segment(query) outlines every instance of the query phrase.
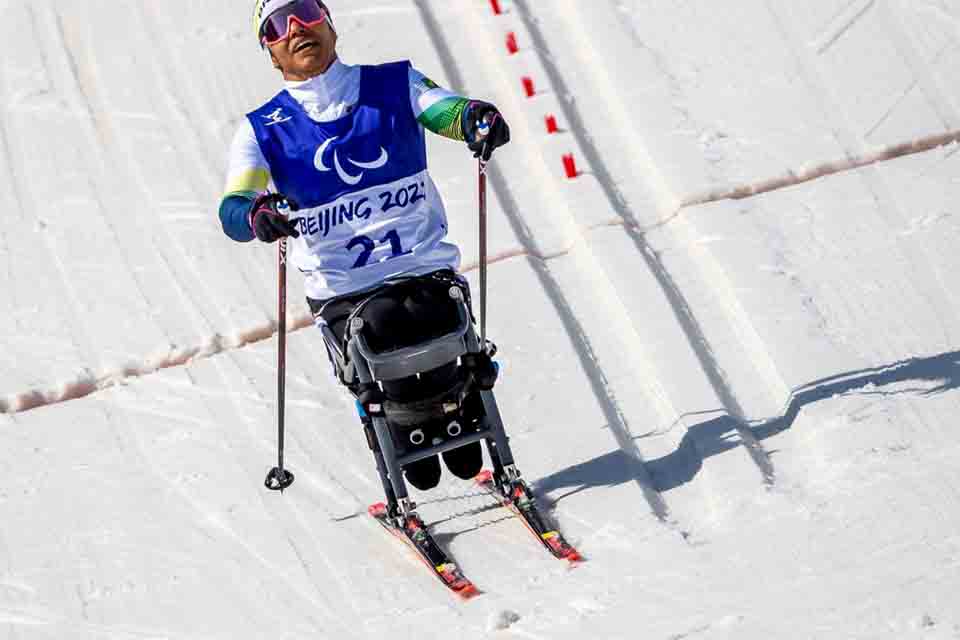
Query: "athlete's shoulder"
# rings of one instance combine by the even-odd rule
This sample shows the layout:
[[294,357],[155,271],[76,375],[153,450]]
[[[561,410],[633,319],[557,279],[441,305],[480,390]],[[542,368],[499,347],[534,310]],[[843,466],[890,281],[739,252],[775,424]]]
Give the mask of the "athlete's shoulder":
[[231,148],[236,149],[247,146],[251,144],[256,144],[256,133],[249,119],[243,118],[238,123],[231,142]]
[[270,168],[263,154],[252,124],[244,118],[238,125],[230,145],[228,160],[227,178],[224,190],[224,197],[253,192],[259,192],[265,190],[271,179]]
[[400,61],[364,66],[361,84],[360,100],[365,104],[398,107],[409,102],[407,97],[409,84],[409,73],[410,63],[407,59]]
[[408,59],[371,65],[363,65],[363,71],[364,79],[382,82],[390,80],[398,80],[402,79],[406,83],[412,64]]
[[249,112],[246,117],[252,122],[256,122],[262,120],[264,125],[276,124],[280,121],[284,121],[289,120],[290,116],[284,113],[285,108],[289,108],[288,92],[284,89],[278,93],[265,103]]
[[413,66],[412,65],[411,61],[407,59],[381,63],[370,65],[363,65],[369,69],[377,69],[385,71],[405,71]]
[[435,103],[437,100],[456,95],[445,89],[417,68],[411,66],[408,71],[407,77],[410,90],[411,100],[418,114],[427,107],[417,108],[417,103],[427,97],[430,103]]

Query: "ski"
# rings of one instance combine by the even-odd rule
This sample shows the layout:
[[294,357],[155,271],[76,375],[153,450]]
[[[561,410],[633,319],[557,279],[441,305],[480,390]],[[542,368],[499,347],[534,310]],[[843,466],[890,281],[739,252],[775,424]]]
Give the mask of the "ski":
[[517,479],[505,487],[510,491],[506,494],[497,485],[491,470],[483,470],[476,478],[477,484],[506,507],[515,513],[526,527],[554,557],[573,563],[584,561],[584,557],[566,541],[562,535],[539,510],[532,492],[522,479]]
[[368,513],[385,529],[406,544],[444,585],[462,599],[468,599],[480,593],[473,583],[467,579],[458,567],[436,543],[420,517],[415,514],[408,515],[403,526],[399,526],[390,515],[387,506],[381,502],[369,507]]

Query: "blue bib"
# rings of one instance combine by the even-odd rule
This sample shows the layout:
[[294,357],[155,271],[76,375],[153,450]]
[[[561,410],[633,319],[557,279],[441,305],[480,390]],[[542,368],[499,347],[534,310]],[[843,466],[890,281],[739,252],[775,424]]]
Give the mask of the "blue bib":
[[334,121],[321,123],[312,120],[285,89],[264,106],[248,115],[278,191],[291,198],[301,207],[310,208],[334,201],[345,195],[412,176],[427,169],[425,142],[423,129],[415,118],[409,99],[409,61],[403,61],[377,66],[361,66],[361,85],[358,104],[351,113]]
[[311,298],[322,300],[374,287],[389,278],[426,273],[440,269],[458,269],[461,256],[457,247],[445,241],[447,222],[442,200],[427,170],[424,130],[416,119],[410,103],[409,61],[361,67],[359,98],[351,113],[331,122],[315,122],[286,90],[248,116],[277,190],[298,204],[300,209],[290,217],[297,219],[301,236],[292,243],[291,262],[306,275],[306,293]]

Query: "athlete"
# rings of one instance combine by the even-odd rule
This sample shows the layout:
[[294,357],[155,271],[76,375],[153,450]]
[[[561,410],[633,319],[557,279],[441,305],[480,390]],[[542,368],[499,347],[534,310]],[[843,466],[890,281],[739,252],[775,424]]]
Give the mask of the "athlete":
[[[258,40],[285,81],[285,88],[268,103],[248,114],[236,133],[230,151],[227,183],[219,214],[225,234],[237,242],[292,240],[291,263],[304,273],[307,300],[318,326],[326,326],[344,342],[348,318],[362,304],[365,337],[372,348],[380,351],[416,344],[449,332],[458,320],[449,299],[450,286],[460,286],[470,300],[466,281],[457,275],[461,251],[447,239],[447,221],[443,203],[427,169],[424,130],[467,143],[468,148],[484,160],[510,139],[509,126],[493,104],[461,97],[439,86],[405,61],[373,66],[351,66],[339,60],[336,50],[337,36],[329,8],[319,0],[257,0],[253,19]],[[449,379],[451,371],[437,370],[384,386],[384,391],[400,400],[434,396]],[[481,446],[477,442],[443,454],[445,464],[456,476],[470,480],[482,469]],[[441,475],[440,461],[434,456],[405,467],[406,480],[421,490],[436,487]],[[490,385],[496,376],[488,359],[479,365]],[[339,378],[357,396],[360,392],[357,383],[338,370]]]

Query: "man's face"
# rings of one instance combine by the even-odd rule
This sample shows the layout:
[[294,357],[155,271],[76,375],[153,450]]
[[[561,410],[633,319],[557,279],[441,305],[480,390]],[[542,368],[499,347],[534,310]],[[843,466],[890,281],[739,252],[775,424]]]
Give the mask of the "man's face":
[[328,20],[308,29],[295,20],[291,20],[289,26],[289,34],[287,38],[269,46],[270,53],[275,67],[282,71],[285,79],[293,81],[302,81],[326,72],[336,57],[336,47],[337,37]]

